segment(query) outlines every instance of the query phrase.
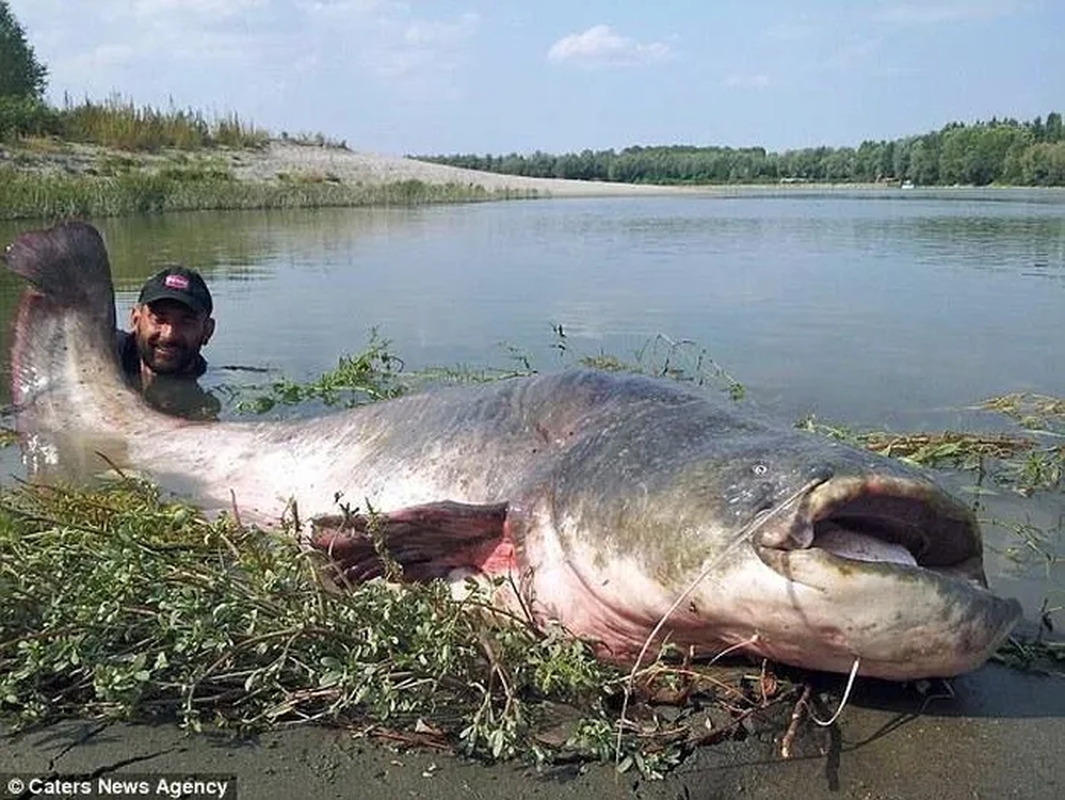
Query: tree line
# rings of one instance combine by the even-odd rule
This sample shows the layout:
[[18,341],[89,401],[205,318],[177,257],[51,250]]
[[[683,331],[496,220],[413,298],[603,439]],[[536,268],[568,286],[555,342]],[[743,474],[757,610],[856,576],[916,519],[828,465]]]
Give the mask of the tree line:
[[909,182],[926,186],[963,184],[982,186],[994,183],[1036,186],[1065,186],[1065,133],[1060,112],[1022,122],[1012,119],[981,121],[969,125],[955,121],[936,131],[889,141],[864,141],[857,147],[821,147],[772,152],[760,147],[641,146],[556,155],[537,151],[532,154],[412,156],[420,160],[485,171],[535,177],[664,184],[720,184],[796,182],[827,183]]

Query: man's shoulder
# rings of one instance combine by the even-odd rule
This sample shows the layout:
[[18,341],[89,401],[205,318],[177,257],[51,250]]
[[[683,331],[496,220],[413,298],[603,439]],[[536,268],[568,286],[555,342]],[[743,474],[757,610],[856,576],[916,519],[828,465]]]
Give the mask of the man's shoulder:
[[116,353],[120,364],[120,368],[127,378],[140,376],[140,358],[134,337],[129,331],[117,330],[115,340]]

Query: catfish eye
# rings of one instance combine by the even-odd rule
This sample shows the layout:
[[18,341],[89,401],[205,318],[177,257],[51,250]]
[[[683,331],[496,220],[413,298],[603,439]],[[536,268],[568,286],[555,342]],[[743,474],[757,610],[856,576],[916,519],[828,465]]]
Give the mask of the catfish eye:
[[768,471],[768,467],[763,463],[758,462],[754,464],[751,468],[752,473],[757,476],[765,475]]

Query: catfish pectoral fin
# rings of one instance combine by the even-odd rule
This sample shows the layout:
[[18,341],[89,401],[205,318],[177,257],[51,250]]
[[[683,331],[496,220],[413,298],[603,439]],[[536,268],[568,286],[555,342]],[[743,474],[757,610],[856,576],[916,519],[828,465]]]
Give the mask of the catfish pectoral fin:
[[507,538],[506,523],[508,503],[480,505],[443,501],[404,508],[385,513],[326,515],[312,519],[311,545],[329,556],[348,581],[360,581],[386,575],[390,562],[402,569],[403,578],[414,580],[425,580],[445,576],[455,568],[482,569]]

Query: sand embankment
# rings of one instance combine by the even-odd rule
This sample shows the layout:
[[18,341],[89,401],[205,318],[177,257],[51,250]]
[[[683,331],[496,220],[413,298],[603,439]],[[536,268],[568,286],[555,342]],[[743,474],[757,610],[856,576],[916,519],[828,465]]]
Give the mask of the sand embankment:
[[274,140],[262,151],[243,151],[233,159],[232,168],[237,179],[258,181],[275,179],[280,175],[318,176],[350,183],[376,184],[408,180],[437,184],[455,183],[481,186],[490,191],[508,189],[520,191],[534,191],[545,196],[600,196],[680,193],[691,190],[679,187],[540,178],[496,174],[419,161],[407,158],[329,147],[310,146]]
[[459,168],[401,157],[338,147],[299,143],[289,140],[274,140],[261,149],[207,148],[189,151],[168,148],[154,152],[131,152],[97,145],[36,139],[31,145],[0,145],[0,167],[14,167],[17,171],[49,175],[109,177],[133,171],[149,173],[210,169],[230,172],[238,181],[271,182],[282,180],[304,180],[373,185],[412,180],[433,184],[479,185],[489,191],[510,190],[552,197],[586,197],[691,193],[692,187],[662,186],[513,176]]

